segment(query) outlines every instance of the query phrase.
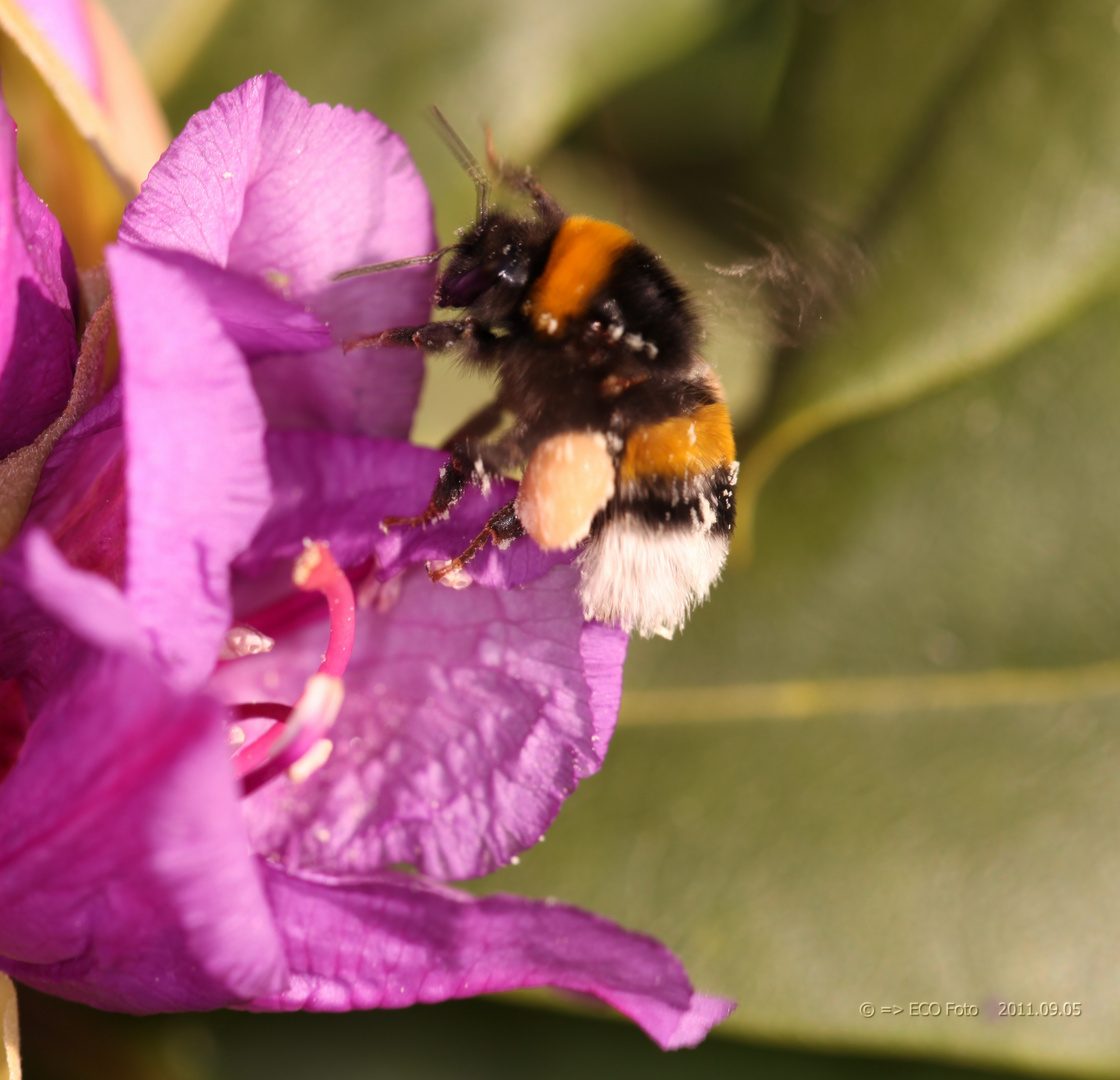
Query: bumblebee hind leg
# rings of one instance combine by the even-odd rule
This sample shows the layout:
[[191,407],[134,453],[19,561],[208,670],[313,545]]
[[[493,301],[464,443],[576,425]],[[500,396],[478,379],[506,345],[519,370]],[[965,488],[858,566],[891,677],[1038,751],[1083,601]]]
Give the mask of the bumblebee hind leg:
[[467,484],[474,473],[473,463],[461,453],[453,451],[447,464],[441,468],[438,479],[427,506],[421,514],[414,516],[389,516],[382,519],[381,526],[384,531],[396,527],[419,527],[444,518],[463,495]]
[[488,520],[484,528],[460,555],[446,563],[439,566],[430,563],[426,569],[432,582],[438,582],[451,575],[455,575],[491,540],[500,547],[524,535],[525,531],[516,513],[515,500],[511,500],[492,515]]
[[[461,498],[470,482],[476,482],[488,493],[490,481],[503,477],[503,470],[519,459],[520,451],[515,432],[495,443],[478,443],[500,425],[504,411],[497,400],[479,410],[451,436],[450,458],[441,470],[427,507],[421,514],[411,517],[385,517],[382,522],[383,529],[399,526],[416,527],[444,518]],[[429,563],[428,572],[432,580],[438,582],[458,573],[490,540],[502,547],[526,533],[517,513],[514,499],[490,516],[484,528],[458,557],[437,567]]]
[[442,448],[450,452],[450,459],[442,468],[426,509],[418,516],[385,517],[381,524],[384,529],[403,526],[418,527],[442,519],[459,500],[472,480],[484,486],[491,480],[501,477],[502,462],[495,459],[500,447],[492,445],[478,446],[477,441],[489,435],[501,422],[503,411],[497,400],[485,406],[471,417],[446,440]]

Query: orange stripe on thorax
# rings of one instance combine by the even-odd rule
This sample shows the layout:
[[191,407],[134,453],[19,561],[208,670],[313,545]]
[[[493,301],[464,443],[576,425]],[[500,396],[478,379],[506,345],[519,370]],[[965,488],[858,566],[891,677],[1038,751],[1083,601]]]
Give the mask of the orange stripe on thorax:
[[729,466],[735,458],[735,445],[727,406],[718,402],[703,406],[689,416],[672,417],[658,423],[637,428],[629,435],[619,467],[619,484],[622,489],[653,477],[685,480],[708,472],[720,466]]
[[569,319],[580,314],[608,277],[619,254],[635,242],[631,234],[619,226],[585,217],[566,218],[555,236],[548,260],[530,295],[526,310],[534,329],[543,337],[556,337],[562,334]]

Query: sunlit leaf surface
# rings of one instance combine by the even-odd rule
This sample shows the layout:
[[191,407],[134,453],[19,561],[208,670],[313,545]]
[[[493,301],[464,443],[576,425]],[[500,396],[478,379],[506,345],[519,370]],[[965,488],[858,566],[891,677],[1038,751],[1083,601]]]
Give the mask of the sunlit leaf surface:
[[877,278],[835,334],[804,358],[789,375],[762,440],[745,459],[741,496],[748,507],[760,484],[790,451],[837,424],[897,405],[1007,357],[1058,326],[1099,293],[1117,265],[1120,248],[1120,144],[1111,136],[1120,120],[1120,37],[1113,24],[1114,4],[1061,4],[1008,5],[971,52],[967,69],[943,96],[939,110],[896,185],[880,192],[881,213],[866,237]]

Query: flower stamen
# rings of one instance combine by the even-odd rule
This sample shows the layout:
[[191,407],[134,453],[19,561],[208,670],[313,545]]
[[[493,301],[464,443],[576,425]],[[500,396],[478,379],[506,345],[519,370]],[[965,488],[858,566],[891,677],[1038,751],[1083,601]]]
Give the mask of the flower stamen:
[[232,757],[235,773],[241,778],[243,794],[248,795],[285,770],[294,782],[302,782],[327,761],[333,749],[333,743],[325,737],[337,718],[344,699],[342,676],[350,659],[354,643],[356,612],[353,590],[346,575],[338,566],[325,543],[305,541],[305,549],[295,563],[292,580],[301,590],[322,592],[328,601],[330,631],[327,649],[318,672],[309,679],[299,700],[291,707],[272,702],[248,703],[233,707],[237,719],[266,718],[278,721],[257,739],[240,747]]
[[257,655],[269,652],[275,645],[275,640],[250,626],[239,624],[230,628],[217,659],[224,661],[234,660],[247,656]]
[[319,674],[341,677],[349,661],[354,646],[356,607],[353,589],[346,575],[338,566],[326,543],[305,540],[305,550],[296,561],[292,577],[294,584],[303,591],[322,591],[328,602],[330,617],[330,633],[327,650]]

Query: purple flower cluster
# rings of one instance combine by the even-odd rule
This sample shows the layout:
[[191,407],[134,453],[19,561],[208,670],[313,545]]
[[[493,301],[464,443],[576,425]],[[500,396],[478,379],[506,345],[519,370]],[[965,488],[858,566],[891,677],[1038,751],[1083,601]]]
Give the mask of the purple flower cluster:
[[[509,491],[472,492],[449,519],[425,530],[382,532],[381,518],[420,511],[444,457],[405,442],[423,374],[420,355],[402,349],[344,355],[338,341],[427,317],[430,267],[335,283],[338,270],[426,252],[435,246],[427,194],[401,141],[370,115],[308,103],[272,75],[255,78],[193,118],[150,175],[107,255],[121,355],[120,383],[61,439],[48,461],[23,529],[0,564],[0,968],[31,986],[106,1008],[137,1012],[222,1007],[337,1010],[384,1007],[546,984],[599,997],[634,1019],[663,1047],[695,1044],[732,1006],[695,993],[678,961],[662,945],[572,907],[501,895],[477,899],[438,883],[488,873],[537,842],[579,780],[600,767],[617,713],[626,640],[619,630],[582,621],[572,567],[524,542],[479,556],[465,590],[432,586],[422,566],[457,553]],[[0,148],[0,229],[6,246],[0,288],[0,431],[7,451],[28,442],[64,408],[75,361],[75,274],[57,224],[19,176],[9,121]],[[344,694],[320,768],[242,785],[232,751],[278,732],[288,706],[305,707],[336,621],[321,596],[295,588],[291,573],[308,537],[326,543],[357,597],[352,651],[341,677]],[[230,629],[244,625],[276,641],[270,650],[229,658]]]

